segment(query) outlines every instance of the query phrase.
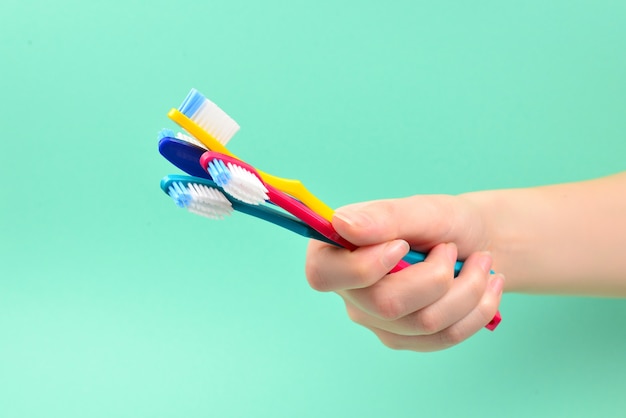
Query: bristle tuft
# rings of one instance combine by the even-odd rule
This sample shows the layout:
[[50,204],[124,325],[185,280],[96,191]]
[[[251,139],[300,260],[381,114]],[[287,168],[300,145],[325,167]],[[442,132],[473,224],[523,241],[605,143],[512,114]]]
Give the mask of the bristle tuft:
[[186,186],[183,183],[175,182],[168,188],[168,193],[178,207],[185,208],[189,205],[192,200],[192,197],[189,192]]
[[207,168],[207,170],[213,180],[218,186],[223,187],[227,185],[230,181],[232,176],[229,169],[225,165],[223,161],[219,159],[217,159],[210,162]]
[[207,170],[213,180],[218,186],[222,187],[225,192],[237,199],[246,203],[253,204],[261,204],[268,199],[268,190],[260,179],[253,173],[235,164],[231,163],[226,164],[220,159],[215,159],[208,163]]
[[238,199],[246,203],[253,204],[260,204],[269,199],[267,189],[260,179],[254,174],[243,168],[234,164],[229,163],[228,168],[231,174],[231,179],[227,185],[223,186],[225,192]]
[[179,111],[192,120],[204,130],[216,139],[223,145],[226,145],[239,129],[239,125],[219,107],[193,88],[179,107]]
[[188,188],[189,192],[192,197],[192,201],[188,208],[189,211],[212,219],[221,219],[231,214],[233,210],[231,202],[225,197],[221,191],[201,184],[189,183]]
[[167,137],[173,138],[177,137],[176,136],[173,130],[165,128],[164,128],[160,130],[158,134],[158,140],[160,140]]
[[175,134],[175,138],[180,140],[191,144],[202,148],[208,150],[208,149],[205,145],[195,138],[189,135],[184,134],[184,133],[179,132]]
[[212,219],[221,219],[232,213],[233,209],[231,203],[220,190],[201,184],[191,183],[185,184],[181,182],[174,182],[169,187],[168,192],[178,207],[185,208],[190,212]]

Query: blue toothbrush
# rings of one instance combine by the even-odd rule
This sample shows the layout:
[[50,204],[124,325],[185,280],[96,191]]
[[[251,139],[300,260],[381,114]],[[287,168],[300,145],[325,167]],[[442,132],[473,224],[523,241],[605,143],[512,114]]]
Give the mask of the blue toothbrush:
[[[195,213],[202,215],[212,215],[211,218],[221,218],[229,214],[229,208],[253,216],[289,230],[304,237],[331,243],[330,241],[313,229],[296,218],[271,206],[247,204],[222,193],[221,188],[210,179],[181,175],[168,175],[161,180],[160,185],[161,189],[172,198],[179,207],[184,207]],[[197,190],[201,189],[205,190],[205,187],[221,194],[228,201],[227,205],[221,202],[216,204],[214,200],[202,199]]]

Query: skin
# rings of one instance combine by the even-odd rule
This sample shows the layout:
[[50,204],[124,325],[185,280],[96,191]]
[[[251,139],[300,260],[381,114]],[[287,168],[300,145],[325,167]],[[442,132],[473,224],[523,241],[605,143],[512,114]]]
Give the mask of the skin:
[[[481,330],[495,315],[503,292],[620,297],[626,296],[626,177],[625,173],[588,181],[531,188],[483,191],[457,195],[426,195],[361,203],[340,208],[335,213],[333,225],[338,233],[360,247],[353,252],[315,241],[310,241],[306,262],[306,277],[311,287],[321,292],[335,292],[344,300],[349,317],[355,322],[369,329],[387,346],[394,349],[421,351],[441,350],[458,344]],[[409,248],[428,253],[426,260],[393,274],[387,273],[408,252]],[[459,276],[454,280],[454,263],[458,258],[465,261]]]

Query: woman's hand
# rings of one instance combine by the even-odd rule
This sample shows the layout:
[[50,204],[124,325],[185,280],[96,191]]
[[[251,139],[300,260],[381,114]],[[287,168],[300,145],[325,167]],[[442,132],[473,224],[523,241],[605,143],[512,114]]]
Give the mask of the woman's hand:
[[[483,328],[496,314],[503,288],[503,276],[490,274],[492,258],[488,252],[489,236],[480,214],[470,201],[460,197],[442,196],[417,196],[401,199],[377,201],[352,205],[337,210],[333,219],[333,226],[339,234],[361,248],[351,251],[314,241],[310,243],[307,255],[306,276],[311,286],[316,290],[337,292],[345,302],[349,318],[373,331],[384,344],[392,348],[420,351],[432,351],[446,348],[463,341]],[[409,247],[429,254],[425,261],[393,274],[387,274],[408,251]],[[456,280],[454,276],[454,265],[458,257],[465,260],[464,266]]]

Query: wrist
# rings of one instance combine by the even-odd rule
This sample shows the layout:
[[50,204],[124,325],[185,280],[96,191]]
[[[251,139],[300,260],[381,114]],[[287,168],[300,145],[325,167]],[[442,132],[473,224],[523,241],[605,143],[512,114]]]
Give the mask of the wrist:
[[528,224],[528,218],[524,216],[524,202],[530,202],[533,198],[531,189],[521,189],[517,190],[491,190],[465,193],[460,196],[471,204],[479,215],[484,229],[485,243],[483,250],[490,251],[494,259],[492,268],[495,272],[503,274],[506,278],[505,287],[505,292],[530,292],[532,286],[528,280],[534,273],[530,271],[533,265],[530,245],[535,239],[532,235],[533,228]]

